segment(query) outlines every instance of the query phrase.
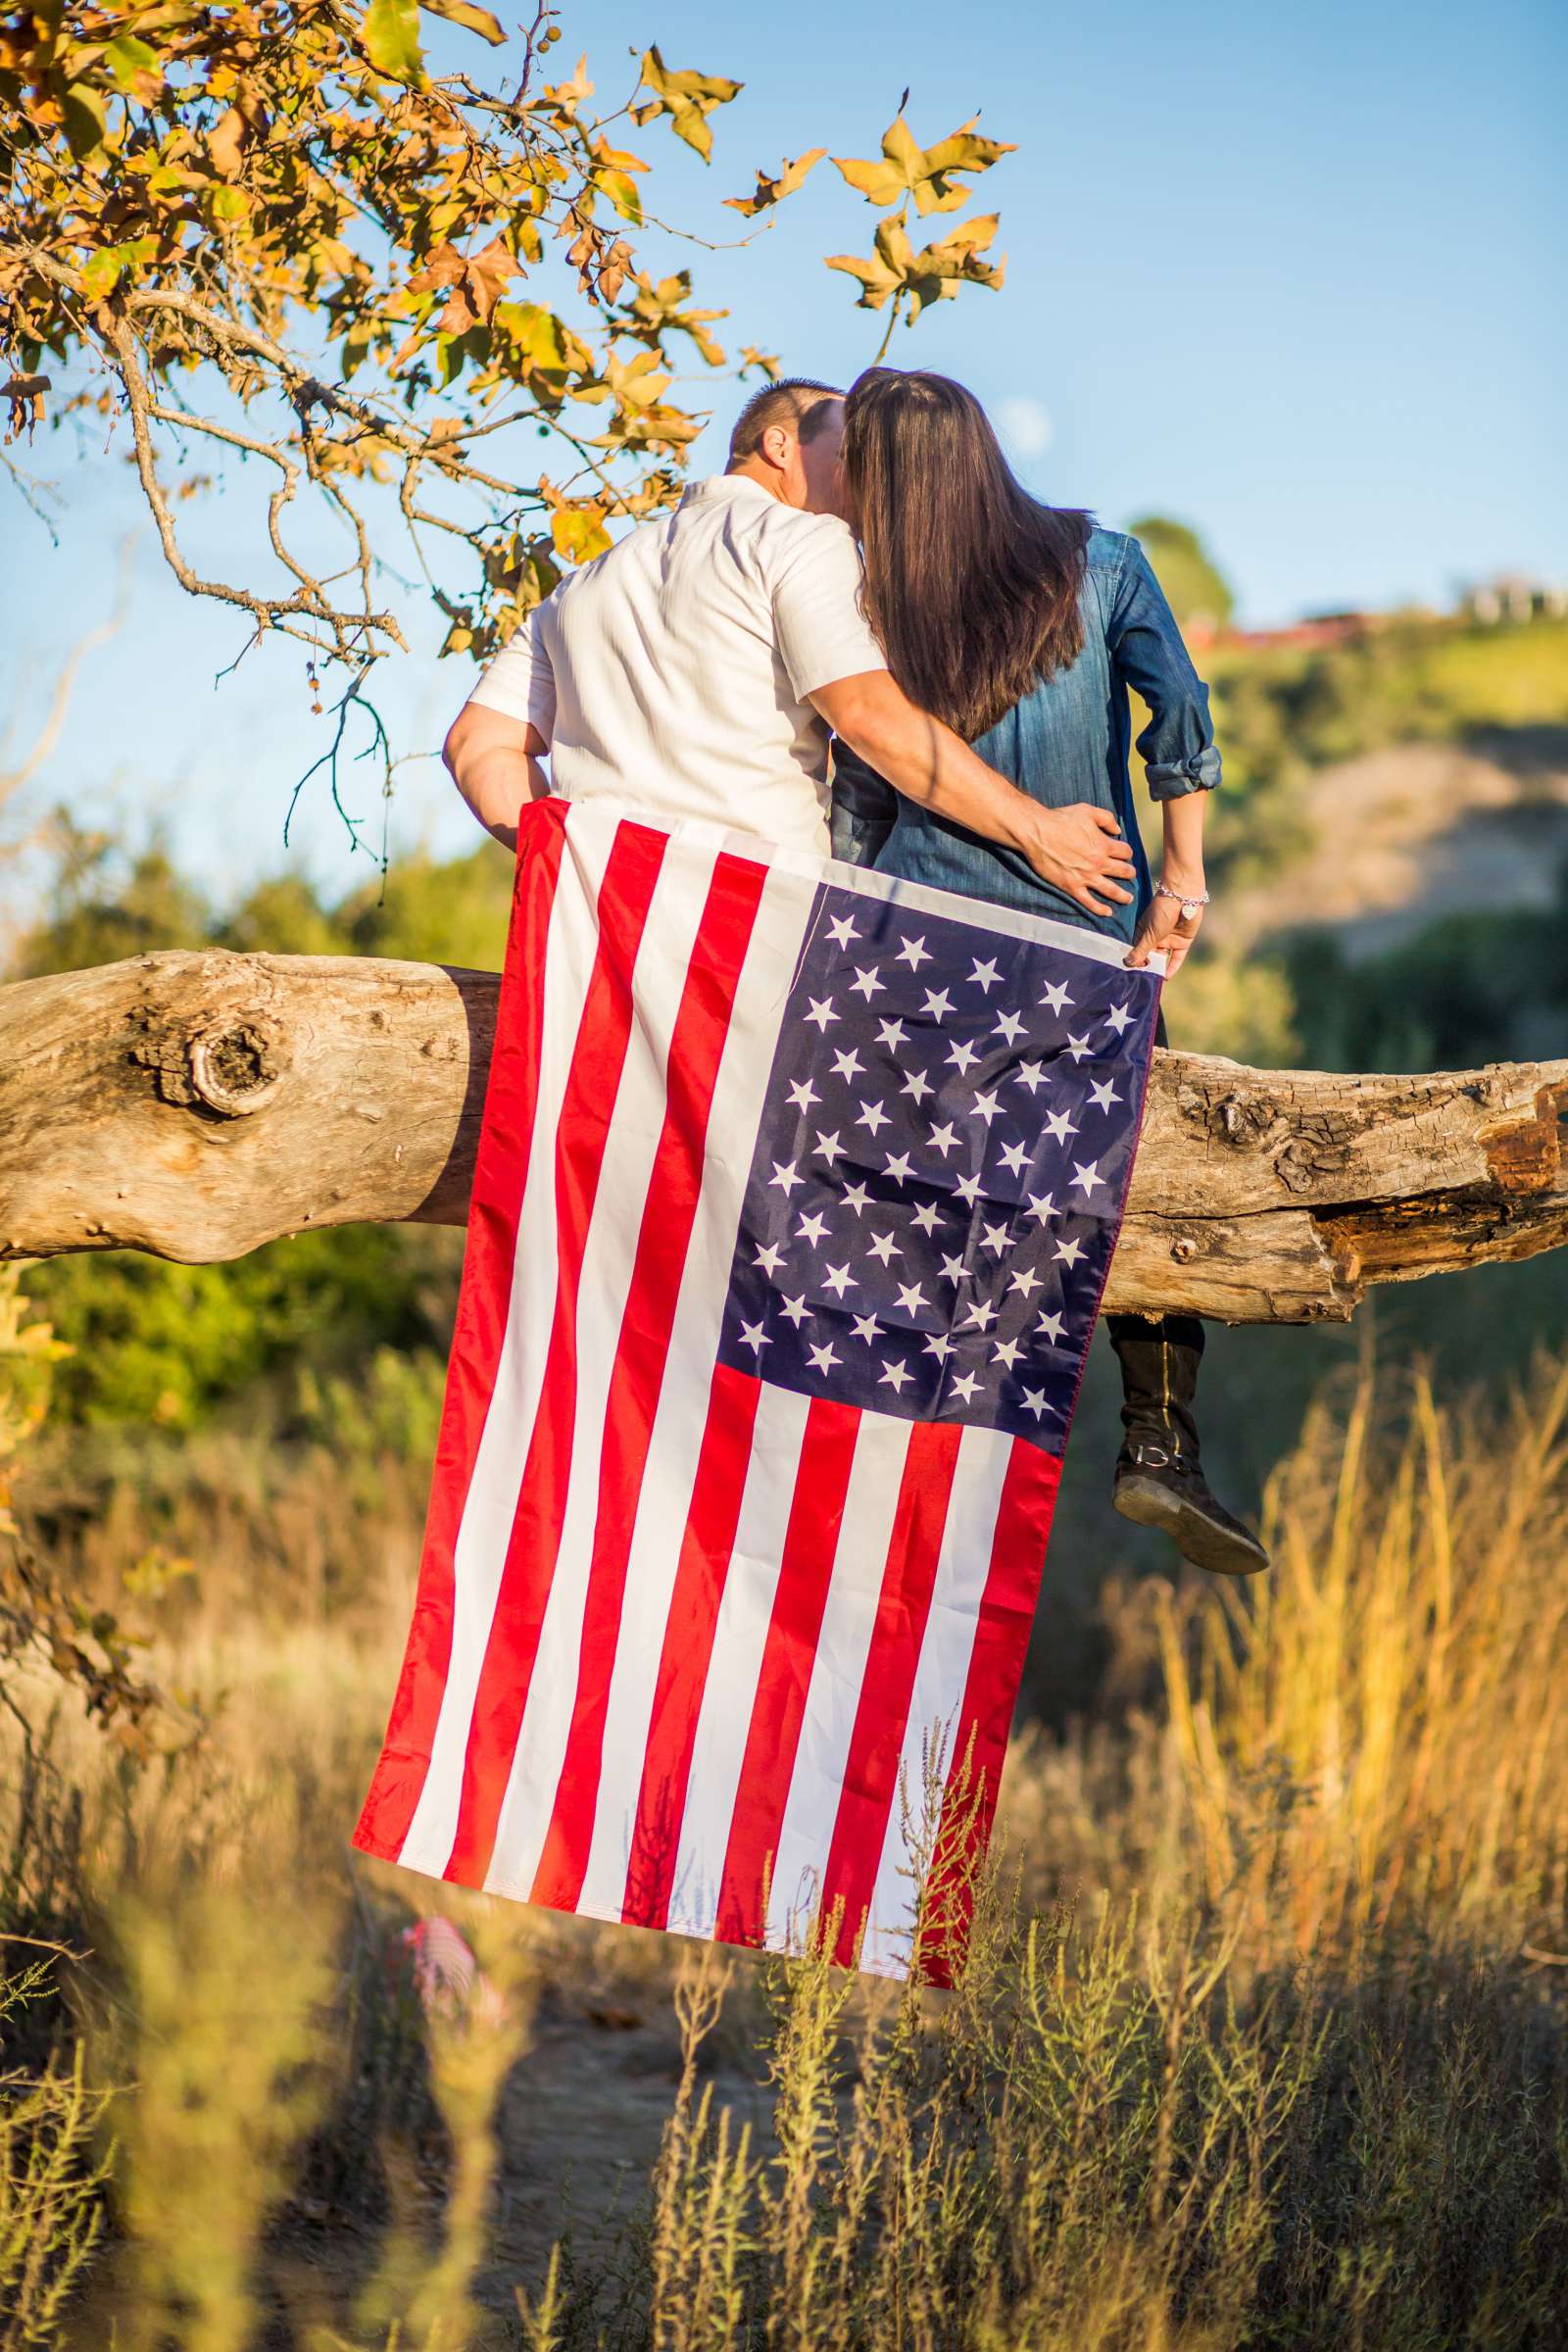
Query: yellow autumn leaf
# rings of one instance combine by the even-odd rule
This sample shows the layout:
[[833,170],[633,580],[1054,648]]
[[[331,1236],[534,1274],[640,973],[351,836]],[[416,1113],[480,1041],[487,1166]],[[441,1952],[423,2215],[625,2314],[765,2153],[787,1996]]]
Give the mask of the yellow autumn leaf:
[[557,553],[573,564],[583,564],[608,551],[612,542],[605,524],[605,512],[599,505],[593,504],[584,507],[561,508],[551,518],[551,536]]
[[906,274],[909,323],[919,317],[921,309],[933,301],[955,298],[962,284],[973,283],[998,291],[1004,282],[1005,258],[994,264],[982,259],[982,250],[997,233],[1000,216],[992,215],[961,223],[915,255]]
[[720,104],[730,103],[744,86],[730,77],[704,74],[695,70],[666,70],[657,45],[644,53],[641,83],[655,93],[651,101],[631,109],[633,120],[642,125],[663,113],[669,115],[672,131],[707,161],[710,159],[712,136],[707,118]]
[[878,310],[903,290],[915,256],[901,220],[881,221],[876,232],[872,257],[865,259],[843,255],[827,257],[826,266],[854,276],[862,284],[858,307]]
[[976,135],[973,119],[928,151],[920,149],[901,113],[883,137],[882,160],[833,159],[845,180],[882,210],[904,203],[910,194],[921,217],[960,207],[969,193],[956,175],[986,171],[1013,146]]
[[736,210],[746,217],[753,217],[771,207],[800,187],[826,150],[819,147],[811,149],[793,161],[785,161],[776,175],[769,176],[760,169],[757,173],[757,188],[753,196],[724,199],[727,208]]
[[508,37],[505,28],[491,12],[472,4],[472,0],[418,0],[426,11],[475,33],[494,45],[502,45]]

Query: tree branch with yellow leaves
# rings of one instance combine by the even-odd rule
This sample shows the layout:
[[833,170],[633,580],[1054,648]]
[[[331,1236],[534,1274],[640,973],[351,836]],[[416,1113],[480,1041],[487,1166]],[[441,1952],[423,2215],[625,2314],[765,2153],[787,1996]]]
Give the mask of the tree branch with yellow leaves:
[[[546,78],[563,28],[549,0],[515,35],[471,0],[145,0],[49,10],[0,3],[0,385],[15,439],[95,412],[124,438],[167,563],[184,589],[243,614],[250,643],[274,632],[306,644],[313,688],[323,663],[346,666],[357,694],[369,666],[407,644],[391,555],[406,546],[448,624],[443,651],[487,658],[563,574],[607,547],[612,525],[672,504],[704,412],[676,395],[675,359],[690,352],[715,376],[729,362],[713,330],[727,314],[640,251],[649,233],[673,234],[644,204],[649,160],[619,142],[660,122],[707,163],[717,118],[742,85],[644,51],[620,102],[600,113],[586,58],[559,81]],[[913,319],[925,304],[1002,275],[984,257],[996,218],[964,222],[916,255],[904,226],[909,213],[953,212],[1006,148],[965,126],[924,151],[899,113],[876,163],[837,162],[845,182],[883,211],[871,264],[831,259],[860,277],[862,304]],[[197,559],[181,514],[216,470],[225,490],[264,477],[256,512],[227,533],[223,577]],[[790,197],[823,156],[813,147],[726,203],[750,224]],[[495,53],[495,87],[466,69],[471,40]],[[746,345],[740,372],[775,369],[765,351]],[[320,553],[326,525],[341,540],[341,562]]]

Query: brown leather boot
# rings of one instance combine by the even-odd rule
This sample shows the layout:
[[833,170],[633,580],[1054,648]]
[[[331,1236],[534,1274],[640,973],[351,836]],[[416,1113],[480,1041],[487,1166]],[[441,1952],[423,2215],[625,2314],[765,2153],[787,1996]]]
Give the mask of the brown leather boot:
[[1134,1523],[1166,1531],[1185,1558],[1213,1573],[1249,1575],[1269,1567],[1268,1554],[1254,1534],[1214,1496],[1201,1467],[1198,1430],[1193,1410],[1203,1345],[1202,1322],[1194,1316],[1168,1316],[1157,1321],[1127,1315],[1107,1317],[1108,1332],[1122,1371],[1124,1441],[1113,1477],[1112,1507]]

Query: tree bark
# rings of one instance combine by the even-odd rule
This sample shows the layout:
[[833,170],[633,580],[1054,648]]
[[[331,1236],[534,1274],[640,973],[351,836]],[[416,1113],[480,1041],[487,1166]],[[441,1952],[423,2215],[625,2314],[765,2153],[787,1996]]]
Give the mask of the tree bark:
[[[207,953],[162,955],[0,988],[0,1253],[12,1258],[128,1246],[188,1263],[232,1258],[285,1233],[355,1221],[465,1222],[499,993],[495,975],[368,958],[314,958]],[[1255,1071],[1220,1058],[1156,1054],[1143,1142],[1105,1304],[1150,1312],[1175,1307],[1229,1321],[1347,1319],[1370,1283],[1406,1280],[1488,1260],[1524,1257],[1568,1242],[1568,1060],[1419,1077]]]

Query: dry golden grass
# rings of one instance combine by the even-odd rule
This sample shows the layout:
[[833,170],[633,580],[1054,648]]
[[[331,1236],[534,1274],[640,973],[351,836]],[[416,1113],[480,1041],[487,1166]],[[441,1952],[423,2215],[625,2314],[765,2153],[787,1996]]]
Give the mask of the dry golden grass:
[[[0,2190],[0,2283],[17,2242],[31,2250],[11,2345],[418,2347],[909,2347],[911,2352],[1218,2352],[1231,2345],[1404,2352],[1551,2346],[1568,2303],[1568,1366],[1548,1365],[1495,1422],[1441,1413],[1421,1384],[1315,1413],[1270,1492],[1274,1577],[1252,1589],[1151,1582],[1110,1598],[1126,1700],[1063,1740],[1021,1736],[1003,1795],[1006,1857],[980,1893],[972,1961],[956,1992],[936,1995],[552,1918],[349,1865],[344,1849],[395,1668],[403,1600],[333,1614],[323,1577],[293,1585],[294,1622],[231,1518],[215,1554],[186,1527],[194,1577],[145,1578],[158,1670],[208,1719],[203,1738],[148,1764],[108,1745],[39,1666],[10,1669],[2,1925],[67,1937],[82,1955],[24,2006],[6,2112],[14,2149],[38,2148],[54,2186]],[[400,1927],[437,1899],[477,1948],[489,1991],[426,2016],[398,1958]],[[130,1502],[92,1558],[102,1598],[149,1550]],[[374,1534],[405,1582],[415,1508],[382,1493]],[[99,2212],[108,2226],[73,2302],[60,2289]],[[53,2123],[29,2122],[23,2080],[49,2089]],[[348,1549],[342,1502],[317,1552]]]

